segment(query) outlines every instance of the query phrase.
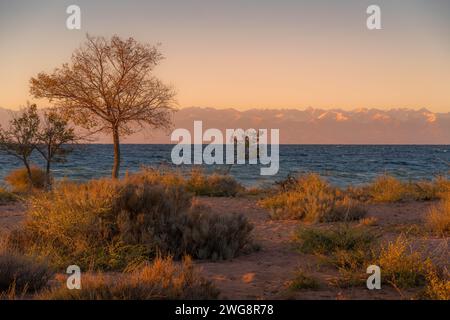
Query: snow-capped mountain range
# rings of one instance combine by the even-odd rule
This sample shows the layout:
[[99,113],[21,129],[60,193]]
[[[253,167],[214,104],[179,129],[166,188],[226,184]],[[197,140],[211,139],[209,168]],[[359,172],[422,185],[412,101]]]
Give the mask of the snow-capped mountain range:
[[[242,111],[234,109],[221,109],[194,107],[180,109],[174,116],[174,128],[184,128],[192,130],[194,120],[202,120],[204,130],[211,128],[217,128],[221,130],[239,128],[245,129],[252,128],[280,129],[280,142],[284,144],[450,144],[450,113],[434,113],[424,108],[417,110],[403,108],[386,110],[362,108],[348,111],[339,109],[328,110],[311,108],[303,109],[253,109]],[[170,132],[164,132],[156,130],[137,133],[122,141],[126,143],[170,143]],[[0,125],[5,127],[11,117],[12,111],[0,108]],[[98,135],[96,143],[110,143],[110,137]]]

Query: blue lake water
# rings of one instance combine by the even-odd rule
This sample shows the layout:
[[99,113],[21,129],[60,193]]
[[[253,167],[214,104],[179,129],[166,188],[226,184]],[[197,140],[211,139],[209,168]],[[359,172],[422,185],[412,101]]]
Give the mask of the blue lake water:
[[[431,179],[438,175],[448,175],[450,168],[450,146],[446,145],[349,145],[280,145],[280,170],[276,176],[260,176],[260,165],[233,165],[229,167],[225,165],[204,166],[206,170],[213,170],[227,171],[246,186],[254,186],[268,184],[281,179],[290,173],[315,172],[319,173],[332,183],[339,186],[345,186],[349,184],[363,184],[368,182],[378,175],[385,173],[389,173],[403,180],[414,180]],[[113,159],[113,145],[85,145],[77,147],[69,156],[67,162],[53,165],[53,173],[56,178],[67,178],[79,181],[110,176]],[[157,166],[170,164],[173,145],[122,145],[122,175],[127,169],[130,173],[137,171],[143,166]],[[2,182],[4,176],[13,169],[21,167],[21,162],[10,156],[0,154],[0,178]],[[36,153],[31,160],[37,165],[43,165],[39,157]],[[190,169],[185,164],[181,169]]]

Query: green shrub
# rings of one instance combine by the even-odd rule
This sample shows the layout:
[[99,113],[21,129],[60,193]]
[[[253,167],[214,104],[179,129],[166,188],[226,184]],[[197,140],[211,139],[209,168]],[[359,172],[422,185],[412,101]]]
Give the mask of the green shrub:
[[37,291],[44,287],[53,275],[53,273],[45,263],[40,263],[29,257],[22,256],[8,251],[4,251],[0,253],[0,293],[4,293],[10,290],[17,292]]
[[33,189],[43,189],[46,185],[46,172],[37,167],[32,166],[31,168],[31,175],[32,179],[30,180],[26,168],[22,168],[15,170],[11,172],[5,177],[5,181],[9,184],[13,191],[14,192],[21,193],[28,192]]
[[339,225],[332,228],[321,228],[301,227],[296,231],[295,240],[301,252],[321,254],[331,254],[342,251],[369,250],[374,240],[374,236],[364,228],[356,227],[351,227],[347,225]]
[[270,210],[272,219],[296,219],[312,223],[322,222],[358,220],[366,214],[366,209],[360,205],[358,201],[349,198],[341,195],[336,189],[331,187],[328,183],[315,174],[311,174],[299,177],[295,180],[291,177],[288,182],[283,184],[279,193],[273,196],[260,201],[260,205]]
[[185,258],[182,264],[176,264],[169,258],[162,259],[158,258],[150,264],[146,264],[128,273],[113,277],[101,274],[95,275],[84,274],[82,281],[82,286],[81,290],[68,290],[65,284],[42,293],[38,298],[48,300],[159,300],[166,299],[173,300],[177,299],[188,300],[194,300],[217,299],[220,292],[210,282],[202,278],[194,268],[192,262],[189,258]]
[[10,236],[9,243],[21,249],[24,253],[46,257],[56,266],[66,266],[75,263],[81,267],[102,270],[121,270],[131,263],[138,263],[153,258],[158,254],[174,254],[177,258],[188,253],[197,258],[212,259],[231,258],[249,243],[251,226],[242,216],[214,215],[203,210],[201,213],[191,209],[192,198],[183,185],[174,182],[174,178],[158,179],[153,175],[147,176],[134,175],[121,181],[103,180],[96,180],[83,184],[65,183],[55,187],[53,191],[32,198],[30,208],[23,229],[15,232]]

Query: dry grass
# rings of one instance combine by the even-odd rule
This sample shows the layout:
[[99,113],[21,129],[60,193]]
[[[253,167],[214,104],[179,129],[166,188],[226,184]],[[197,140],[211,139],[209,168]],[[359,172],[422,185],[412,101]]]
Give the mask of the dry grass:
[[432,207],[425,218],[425,222],[427,227],[433,234],[444,237],[450,236],[450,194],[447,194],[443,200],[437,205]]
[[44,292],[39,295],[38,299],[53,300],[137,300],[182,299],[195,300],[214,299],[218,298],[219,292],[210,281],[205,280],[196,271],[190,258],[185,258],[181,264],[175,264],[170,257],[163,259],[159,258],[149,264],[145,264],[128,273],[114,277],[100,274],[94,275],[83,275],[82,280],[82,286],[81,290],[68,290],[64,283],[60,286]]
[[270,210],[272,219],[296,219],[311,223],[324,222],[347,221],[357,220],[363,217],[366,213],[366,209],[357,201],[341,195],[336,189],[331,187],[328,183],[315,174],[309,174],[298,178],[288,177],[287,181],[279,183],[280,187],[280,191],[275,195],[260,201],[260,205]]
[[16,197],[11,193],[5,189],[1,187],[0,188],[0,205],[5,204],[12,202],[14,202],[16,199]]
[[433,300],[450,300],[450,273],[447,268],[440,271],[431,269],[426,275],[426,280],[427,284],[423,293],[423,298]]
[[302,290],[316,290],[320,288],[320,284],[318,280],[305,272],[304,270],[300,269],[296,271],[294,279],[289,282],[288,284],[288,288],[295,291]]
[[426,283],[426,276],[427,272],[431,266],[431,260],[423,261],[421,254],[412,248],[411,243],[407,240],[405,236],[401,235],[394,241],[392,241],[382,246],[378,258],[375,263],[375,264],[380,266],[382,273],[382,280],[387,283],[399,288],[406,288],[422,286]]
[[52,277],[53,273],[49,268],[47,264],[38,262],[32,258],[19,255],[19,254],[7,251],[0,252],[0,294],[5,295],[14,296],[18,293],[34,292],[39,290],[45,286],[50,278]]
[[19,248],[24,254],[46,257],[54,265],[63,267],[74,263],[85,269],[106,270],[121,270],[131,263],[146,261],[160,254],[171,254],[178,258],[185,254],[189,254],[196,258],[209,259],[226,259],[234,257],[251,242],[250,235],[251,226],[243,216],[224,214],[219,216],[211,214],[206,207],[199,211],[192,207],[192,196],[179,181],[177,176],[158,177],[153,173],[146,172],[141,175],[134,175],[120,181],[105,180],[94,180],[84,184],[64,183],[55,187],[53,191],[35,196],[31,199],[29,211],[23,229],[12,234],[8,243]]
[[26,168],[22,168],[15,170],[11,172],[5,177],[5,181],[9,184],[13,192],[20,193],[25,193],[31,190],[36,189],[41,189],[45,188],[46,184],[46,176],[45,172],[41,169],[37,167],[33,166],[31,170],[32,179],[30,183]]
[[192,192],[197,195],[202,196],[229,197],[233,197],[237,195],[241,191],[244,189],[235,179],[234,177],[227,175],[221,175],[216,173],[209,175],[204,174],[201,170],[192,170],[189,178],[186,183],[187,187],[187,190]]
[[366,198],[374,202],[383,202],[385,203],[403,201],[409,201],[413,200],[418,201],[426,201],[439,199],[443,197],[446,193],[450,192],[450,181],[443,177],[437,177],[434,181],[402,182],[394,177],[386,174],[377,178],[368,186],[364,188],[360,188],[359,192],[354,192],[354,194],[363,197],[361,194],[366,194]]

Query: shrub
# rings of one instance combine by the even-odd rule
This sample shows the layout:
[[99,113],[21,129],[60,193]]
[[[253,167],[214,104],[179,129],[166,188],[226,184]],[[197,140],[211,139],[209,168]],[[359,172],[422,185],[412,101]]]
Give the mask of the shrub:
[[426,281],[427,283],[423,295],[424,299],[439,300],[450,300],[450,273],[446,268],[441,271],[436,270],[432,269],[427,272],[426,277]]
[[36,291],[45,286],[52,276],[54,274],[45,263],[40,263],[29,257],[25,257],[11,252],[5,251],[0,253],[0,293],[11,290],[23,292],[30,291]]
[[199,196],[233,197],[240,191],[244,188],[232,177],[233,176],[214,174],[206,176],[202,171],[198,170],[193,170],[187,182],[187,190],[190,191]]
[[5,204],[10,202],[14,202],[16,199],[13,194],[12,194],[6,190],[4,188],[0,187],[0,205]]
[[302,270],[301,269],[296,272],[295,277],[292,281],[289,282],[289,288],[292,290],[306,290],[310,289],[315,290],[319,289],[320,285],[319,281],[315,278],[307,274]]
[[300,251],[307,253],[328,254],[332,254],[341,251],[369,250],[370,246],[374,240],[374,236],[372,234],[368,233],[366,229],[358,227],[351,227],[347,225],[339,225],[332,228],[321,228],[301,227],[296,231],[295,239],[299,247]]
[[366,214],[366,210],[358,202],[347,197],[342,197],[337,190],[333,188],[325,181],[315,174],[308,175],[299,177],[294,181],[292,177],[286,182],[281,185],[281,192],[273,196],[260,201],[261,205],[270,210],[272,219],[297,219],[312,223],[338,221],[348,221],[360,219]]
[[359,220],[366,216],[367,210],[365,206],[364,206],[358,201],[345,196],[342,200],[337,200],[334,204],[333,209],[324,214],[320,222],[329,222],[348,221],[352,221]]
[[379,177],[368,187],[368,191],[373,201],[378,202],[395,202],[404,199],[406,190],[404,185],[397,179],[388,175],[384,175]]
[[219,214],[211,213],[207,207],[194,205],[183,223],[183,239],[179,254],[186,252],[195,258],[204,259],[221,260],[233,258],[241,252],[250,250],[252,249],[251,232],[253,228],[244,215],[240,214]]
[[42,293],[38,298],[48,300],[153,300],[168,299],[172,300],[177,299],[195,300],[214,299],[218,298],[219,292],[212,284],[211,282],[204,279],[195,270],[192,262],[189,258],[185,258],[182,264],[175,264],[170,257],[163,259],[159,258],[150,264],[146,264],[126,274],[113,277],[104,275],[84,275],[81,290],[70,290],[64,285]]
[[428,213],[425,219],[427,228],[433,233],[440,236],[446,236],[450,235],[450,193],[437,205],[432,207]]
[[31,167],[31,174],[32,178],[30,182],[26,168],[22,168],[15,170],[11,172],[6,176],[5,180],[11,187],[14,192],[20,193],[27,192],[33,189],[43,189],[46,184],[46,173],[38,167]]
[[429,261],[423,261],[420,253],[412,249],[410,244],[404,235],[400,235],[395,241],[387,243],[387,245],[382,246],[376,263],[375,264],[380,266],[383,276],[383,281],[400,288],[417,287],[425,284],[427,268],[428,269],[430,265]]
[[187,253],[197,258],[228,258],[237,254],[250,240],[251,225],[242,216],[210,215],[205,209],[201,213],[191,210],[191,196],[181,184],[166,182],[174,179],[165,179],[153,180],[154,175],[136,175],[120,181],[104,180],[96,180],[83,184],[66,183],[56,187],[53,191],[31,199],[31,205],[23,229],[12,234],[9,243],[20,248],[24,253],[47,257],[56,266],[66,266],[75,263],[81,267],[103,270],[121,270],[131,263],[138,263],[153,258],[158,254],[174,254],[177,258]]

